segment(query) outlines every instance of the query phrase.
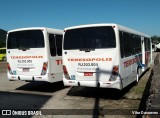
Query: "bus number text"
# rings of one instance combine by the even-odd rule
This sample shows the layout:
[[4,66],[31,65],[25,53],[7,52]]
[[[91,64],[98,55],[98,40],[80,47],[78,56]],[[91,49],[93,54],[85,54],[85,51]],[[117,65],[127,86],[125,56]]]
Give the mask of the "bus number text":
[[78,63],[78,66],[98,66],[98,63]]
[[32,63],[32,60],[17,60],[19,64],[20,63]]

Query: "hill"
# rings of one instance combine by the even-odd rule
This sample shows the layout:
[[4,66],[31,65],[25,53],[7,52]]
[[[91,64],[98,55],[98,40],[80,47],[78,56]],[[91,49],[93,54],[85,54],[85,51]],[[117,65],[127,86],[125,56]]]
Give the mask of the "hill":
[[0,48],[3,47],[7,46],[6,45],[6,37],[7,31],[6,31],[2,29],[0,29]]

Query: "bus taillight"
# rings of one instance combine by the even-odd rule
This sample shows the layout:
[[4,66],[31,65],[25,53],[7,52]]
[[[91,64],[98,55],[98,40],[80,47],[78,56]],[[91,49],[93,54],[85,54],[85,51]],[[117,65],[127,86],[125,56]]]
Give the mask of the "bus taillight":
[[11,74],[13,74],[9,63],[7,63],[8,72]]
[[119,72],[119,66],[117,65],[113,67],[112,72],[112,73],[109,80],[111,81],[115,81],[117,79]]
[[70,79],[69,76],[67,69],[65,65],[63,65],[63,69],[64,75],[66,79]]
[[47,71],[48,65],[47,61],[46,63],[45,61],[43,64],[41,75],[45,75]]
[[119,67],[118,66],[114,66],[112,71],[116,73],[120,72],[119,71]]

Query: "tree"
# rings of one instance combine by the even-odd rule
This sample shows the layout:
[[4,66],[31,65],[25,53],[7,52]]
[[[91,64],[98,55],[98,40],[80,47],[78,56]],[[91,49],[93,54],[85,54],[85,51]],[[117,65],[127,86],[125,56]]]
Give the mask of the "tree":
[[0,47],[6,47],[6,36],[7,32],[4,30],[0,29]]
[[155,35],[151,37],[153,43],[160,43],[160,37],[156,35]]

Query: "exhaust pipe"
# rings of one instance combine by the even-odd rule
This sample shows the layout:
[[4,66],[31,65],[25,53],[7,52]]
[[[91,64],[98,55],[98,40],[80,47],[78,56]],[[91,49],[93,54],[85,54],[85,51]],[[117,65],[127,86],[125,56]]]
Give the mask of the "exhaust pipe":
[[80,86],[80,82],[78,82],[78,86]]

